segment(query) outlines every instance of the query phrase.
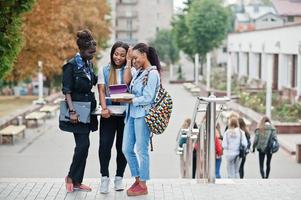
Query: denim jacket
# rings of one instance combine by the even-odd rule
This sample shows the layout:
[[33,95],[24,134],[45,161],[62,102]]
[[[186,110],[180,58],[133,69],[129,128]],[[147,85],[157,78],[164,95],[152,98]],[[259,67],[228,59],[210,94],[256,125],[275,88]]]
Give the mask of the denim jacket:
[[[111,65],[109,64],[104,67],[103,68],[103,72],[105,84],[105,93],[106,97],[110,96],[109,93],[109,80]],[[123,81],[124,67],[126,66],[122,66],[121,71],[122,76],[121,77],[122,83]],[[106,105],[111,105],[113,104],[111,100],[107,99],[106,100]],[[120,104],[123,105],[123,103]]]
[[[156,66],[151,66],[149,69],[145,70],[141,70],[141,69],[134,72],[132,80],[129,88],[131,93],[135,95],[134,99],[133,97],[132,104],[128,104],[127,115],[125,116],[135,118],[144,117],[149,111],[149,110],[154,102],[156,94],[160,86],[160,78],[159,74],[157,70],[151,70],[153,69],[157,69]],[[147,73],[149,73],[146,85],[144,85],[145,75],[146,77]]]

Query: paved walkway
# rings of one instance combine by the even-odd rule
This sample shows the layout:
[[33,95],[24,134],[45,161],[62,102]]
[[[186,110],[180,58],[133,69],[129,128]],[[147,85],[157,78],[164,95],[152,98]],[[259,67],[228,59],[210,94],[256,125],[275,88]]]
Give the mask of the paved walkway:
[[[104,195],[99,192],[99,181],[95,179],[86,179],[84,182],[92,187],[92,192],[84,192],[78,191],[71,193],[66,193],[64,184],[62,179],[0,179],[0,200],[7,200],[21,199],[32,200],[73,200],[86,199],[92,200],[97,199],[116,200],[132,199],[145,200],[198,200],[202,199],[211,200],[219,199],[228,200],[235,200],[239,199],[250,200],[258,199],[263,200],[296,200],[301,199],[301,179],[271,179],[235,180],[223,179],[217,180],[216,184],[204,184],[202,179],[198,184],[196,180],[182,179],[156,179],[149,182],[148,185],[149,194],[138,197],[127,197],[125,191],[121,192],[114,192],[111,184],[111,193]],[[127,187],[132,183],[130,179],[125,180]]]
[[[66,175],[71,161],[74,145],[74,140],[72,134],[68,133],[64,133],[58,129],[58,117],[46,120],[46,123],[38,128],[30,129],[26,129],[26,139],[21,139],[16,141],[15,145],[0,145],[0,177],[15,178],[60,178]],[[176,136],[185,118],[191,117],[196,99],[185,90],[182,85],[176,85],[165,84],[168,90],[174,98],[174,108],[170,123],[166,132],[162,135],[154,137],[154,152],[150,152],[151,170],[151,178],[180,178],[179,157],[175,154],[176,140]],[[301,164],[296,164],[295,157],[281,150],[277,154],[273,155],[270,178],[301,178]],[[97,131],[89,136],[91,142],[85,175],[85,178],[99,178],[98,143],[99,137]],[[260,178],[258,163],[258,153],[248,155],[245,167],[245,178]],[[115,161],[116,152],[113,147],[112,154],[112,161],[110,165],[111,176],[113,176],[116,168]],[[221,171],[222,177],[226,177],[226,162],[222,162],[222,166]],[[127,178],[131,177],[127,166],[125,176]]]

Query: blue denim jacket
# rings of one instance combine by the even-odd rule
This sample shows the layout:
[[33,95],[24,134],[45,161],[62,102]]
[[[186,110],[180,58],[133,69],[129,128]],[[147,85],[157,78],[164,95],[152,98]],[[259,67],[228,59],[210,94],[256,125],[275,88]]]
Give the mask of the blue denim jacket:
[[[111,65],[110,64],[106,65],[103,69],[104,78],[105,84],[105,94],[107,97],[110,96],[109,93],[109,80]],[[123,67],[122,65],[121,72],[122,75],[121,78],[123,84],[123,77],[125,64]],[[112,105],[112,101],[108,99],[106,99],[106,105]],[[124,105],[124,103],[121,103],[121,105]]]
[[[144,117],[148,112],[154,102],[156,94],[160,86],[160,78],[159,74],[157,70],[151,70],[150,72],[150,69],[157,69],[156,66],[152,66],[147,70],[137,70],[133,75],[133,77],[130,86],[130,92],[136,96],[133,99],[133,103],[128,105],[127,114],[126,116],[129,117],[129,116],[135,118]],[[145,77],[147,73],[149,73],[148,78],[147,84],[145,86],[143,83],[145,79]]]

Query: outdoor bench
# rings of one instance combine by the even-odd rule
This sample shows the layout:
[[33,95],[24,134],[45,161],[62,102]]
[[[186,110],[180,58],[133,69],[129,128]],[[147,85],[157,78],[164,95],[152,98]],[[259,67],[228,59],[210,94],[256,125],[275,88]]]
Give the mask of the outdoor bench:
[[33,112],[25,116],[26,122],[26,126],[29,127],[29,122],[32,121],[35,123],[36,127],[38,126],[38,120],[44,120],[45,122],[45,118],[47,114],[44,112]]
[[56,114],[56,112],[58,109],[59,108],[58,105],[47,105],[43,106],[40,110],[40,112],[42,112],[46,113],[46,114],[49,118],[52,114]]
[[7,138],[9,142],[9,143],[14,144],[15,138],[16,137],[21,135],[23,139],[24,137],[25,139],[25,132],[26,126],[24,125],[9,125],[9,126],[1,130],[0,131],[0,144],[6,143],[4,142],[6,137]]

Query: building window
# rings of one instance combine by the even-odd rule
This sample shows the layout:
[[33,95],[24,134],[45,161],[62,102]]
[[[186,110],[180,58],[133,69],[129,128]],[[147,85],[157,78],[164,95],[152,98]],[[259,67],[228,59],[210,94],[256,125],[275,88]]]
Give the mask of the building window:
[[297,55],[293,55],[292,58],[292,75],[291,73],[292,77],[292,81],[291,84],[292,88],[295,88],[297,85],[297,72],[296,74],[297,70]]
[[130,33],[127,33],[127,37],[130,39],[132,39],[132,32],[128,32]]
[[262,66],[262,55],[260,54],[258,54],[258,59],[259,57],[258,62],[258,78],[261,79],[262,78],[262,74],[261,70]]
[[251,75],[250,74],[250,68],[249,64],[250,60],[250,53],[247,53],[246,57],[247,55],[247,64],[246,62],[247,66],[247,76]]
[[116,19],[115,24],[116,22],[116,26],[118,26],[118,19]]
[[128,29],[132,29],[132,21],[133,20],[129,19],[127,21],[127,27]]
[[287,20],[288,18],[288,22],[294,22],[294,16],[288,16]]

